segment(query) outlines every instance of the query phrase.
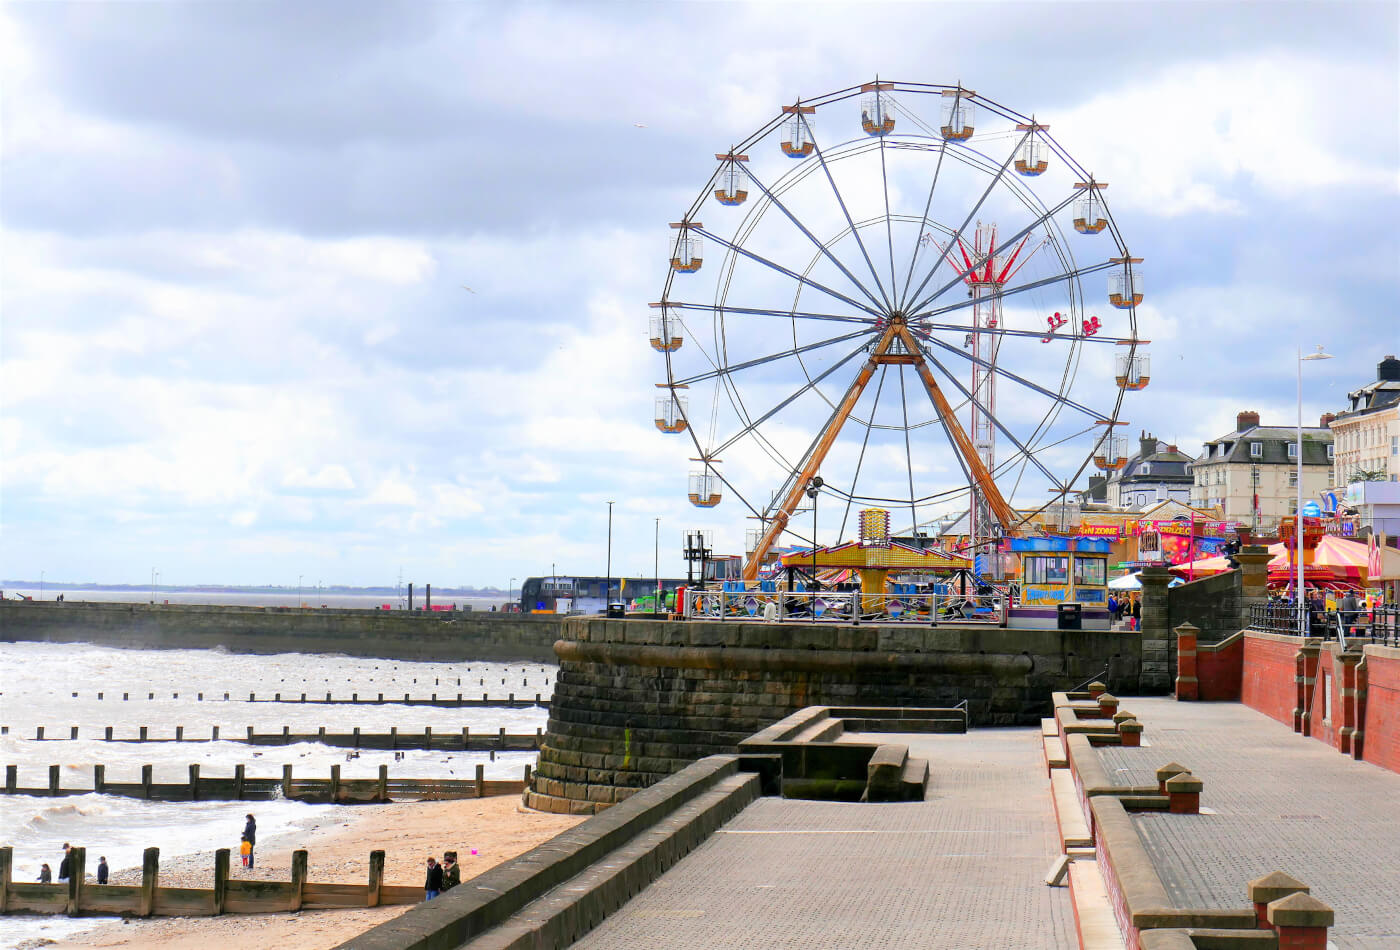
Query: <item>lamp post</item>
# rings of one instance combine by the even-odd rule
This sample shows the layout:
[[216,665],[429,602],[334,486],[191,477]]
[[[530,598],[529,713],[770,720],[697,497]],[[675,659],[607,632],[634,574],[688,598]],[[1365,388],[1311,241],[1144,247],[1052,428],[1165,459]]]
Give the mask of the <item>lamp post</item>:
[[611,547],[612,525],[612,509],[615,502],[611,500],[605,502],[608,506],[607,556],[607,575],[605,609],[612,604],[611,575]]
[[1330,359],[1331,355],[1324,352],[1322,345],[1317,345],[1315,352],[1305,356],[1298,349],[1297,376],[1297,421],[1295,454],[1296,472],[1295,543],[1294,555],[1296,568],[1295,605],[1297,612],[1298,636],[1305,636],[1307,632],[1307,614],[1303,599],[1304,585],[1302,488],[1303,460],[1302,437],[1302,362]]
[[301,607],[302,587],[303,575],[299,575],[298,580],[297,607],[299,610]]
[[155,598],[155,589],[157,573],[154,567],[151,568],[151,582],[150,603],[154,606]]
[[41,570],[41,579],[39,593],[39,600],[42,601],[43,599],[44,587],[45,571]]
[[508,584],[508,591],[507,608],[513,599],[513,586],[515,578],[511,577]]
[[654,574],[655,578],[654,601],[654,611],[660,615],[663,606],[662,599],[661,581],[659,571],[659,517],[655,517],[654,555]]
[[815,475],[808,482],[806,489],[806,495],[812,501],[813,524],[812,551],[813,583],[816,587],[817,565],[817,501],[820,490],[824,486],[824,481],[820,475]]

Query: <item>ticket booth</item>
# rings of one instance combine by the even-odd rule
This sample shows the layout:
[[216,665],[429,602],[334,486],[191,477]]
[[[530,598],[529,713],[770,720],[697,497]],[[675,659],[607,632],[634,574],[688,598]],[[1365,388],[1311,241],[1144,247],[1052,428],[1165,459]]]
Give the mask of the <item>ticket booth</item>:
[[1018,557],[1021,586],[1019,599],[1011,612],[1009,626],[1033,629],[1053,629],[1072,623],[1067,629],[1108,630],[1110,625],[1107,607],[1108,562],[1111,543],[1108,539],[1071,537],[1033,537],[1011,539],[1011,550]]

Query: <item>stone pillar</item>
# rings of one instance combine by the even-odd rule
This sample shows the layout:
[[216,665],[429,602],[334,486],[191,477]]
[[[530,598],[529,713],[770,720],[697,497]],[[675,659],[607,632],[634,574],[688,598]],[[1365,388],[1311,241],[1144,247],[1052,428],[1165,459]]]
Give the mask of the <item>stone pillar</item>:
[[1248,883],[1249,898],[1255,910],[1257,924],[1260,929],[1270,929],[1267,911],[1269,903],[1297,893],[1309,894],[1309,887],[1302,882],[1280,871],[1276,871]]
[[1121,745],[1125,747],[1135,748],[1140,747],[1143,728],[1142,724],[1135,719],[1129,719],[1118,724],[1118,729]]
[[1341,726],[1337,734],[1337,746],[1339,751],[1356,759],[1360,758],[1359,748],[1360,716],[1358,684],[1358,667],[1363,658],[1363,653],[1347,650],[1336,655],[1336,668],[1340,686]]
[[1334,912],[1331,907],[1309,894],[1297,893],[1269,903],[1267,911],[1268,923],[1278,934],[1278,947],[1290,950],[1328,950],[1328,930],[1334,922]]
[[1173,814],[1198,814],[1200,793],[1203,786],[1202,781],[1187,771],[1167,779],[1165,786],[1169,801],[1169,811]]
[[1197,660],[1197,650],[1199,629],[1186,622],[1175,629],[1177,644],[1177,674],[1175,682],[1175,698],[1179,701],[1195,701],[1200,699]]
[[1295,657],[1297,670],[1296,685],[1296,703],[1293,718],[1295,731],[1307,736],[1311,734],[1311,713],[1315,695],[1319,662],[1320,645],[1314,640],[1305,640]]
[[1088,684],[1087,691],[1091,699],[1096,699],[1102,694],[1107,691],[1107,685],[1097,680]]
[[69,850],[70,874],[67,882],[68,888],[68,894],[66,908],[67,915],[71,917],[78,916],[81,912],[81,905],[85,880],[85,847],[74,847]]
[[1165,568],[1150,567],[1142,570],[1140,577],[1141,586],[1141,621],[1139,633],[1142,647],[1142,665],[1140,688],[1143,694],[1164,694],[1170,691],[1172,684],[1172,669],[1171,660],[1172,634],[1169,627],[1167,592],[1171,576]]
[[1119,704],[1118,698],[1109,693],[1102,693],[1097,698],[1099,706],[1098,714],[1098,718],[1112,719],[1118,710]]
[[1267,565],[1271,557],[1266,547],[1261,545],[1246,545],[1235,557],[1240,566],[1241,587],[1239,597],[1240,622],[1239,629],[1244,629],[1248,627],[1251,606],[1268,602],[1267,581]]
[[1166,783],[1170,778],[1183,773],[1189,774],[1189,769],[1182,765],[1174,761],[1166,764],[1160,767],[1156,770],[1155,775],[1158,785],[1159,793],[1164,795],[1167,794]]
[[142,877],[141,890],[137,910],[137,916],[148,917],[152,915],[155,905],[155,899],[159,878],[159,848],[155,847],[145,848],[143,855]]

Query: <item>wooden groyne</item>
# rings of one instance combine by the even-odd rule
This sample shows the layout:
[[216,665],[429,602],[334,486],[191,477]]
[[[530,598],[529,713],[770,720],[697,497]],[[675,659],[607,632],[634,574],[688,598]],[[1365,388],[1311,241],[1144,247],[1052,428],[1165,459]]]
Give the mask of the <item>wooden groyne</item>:
[[[251,725],[243,732],[222,733],[219,725],[211,726],[208,737],[198,737],[178,724],[172,733],[156,735],[149,726],[132,727],[135,734],[118,735],[115,727],[105,726],[101,741],[123,743],[198,743],[224,741],[263,746],[281,746],[299,743],[315,743],[333,747],[370,750],[505,751],[538,751],[543,741],[543,729],[538,729],[532,734],[507,734],[504,727],[495,732],[473,731],[464,726],[460,731],[436,731],[426,726],[421,732],[401,731],[394,726],[384,733],[363,732],[357,727],[350,732],[329,732],[325,726],[314,732],[292,732],[285,725],[280,732],[257,733]],[[33,741],[75,741],[80,739],[80,726],[75,726],[52,734],[43,726],[36,726]],[[0,725],[0,736],[11,734],[11,727]]]
[[49,765],[47,785],[40,787],[20,786],[17,765],[6,765],[4,794],[43,797],[60,797],[95,793],[156,801],[179,802],[210,800],[274,800],[279,798],[314,803],[350,804],[463,799],[521,794],[530,778],[530,766],[525,766],[523,780],[486,780],[483,765],[476,765],[474,779],[420,778],[389,778],[387,764],[379,767],[376,779],[341,779],[341,766],[332,764],[328,778],[295,778],[292,765],[283,765],[281,778],[247,777],[244,766],[236,764],[232,777],[203,776],[199,764],[188,765],[188,783],[154,783],[152,765],[142,765],[139,782],[108,782],[105,764],[94,765],[92,787],[62,787],[62,766]]
[[367,884],[320,884],[307,881],[308,851],[293,851],[290,881],[283,882],[230,879],[230,849],[216,850],[212,888],[163,887],[159,885],[159,848],[147,848],[143,854],[142,881],[139,885],[95,884],[87,880],[85,847],[74,847],[69,851],[71,876],[66,882],[44,884],[13,881],[13,849],[0,846],[0,914],[13,913],[84,915],[118,915],[126,917],[174,916],[214,916],[232,913],[263,913],[412,904],[424,899],[422,887],[383,884],[385,851],[371,851]]
[[[549,707],[550,700],[542,693],[535,693],[532,700],[526,693],[519,698],[513,692],[504,697],[491,697],[487,692],[477,699],[460,692],[454,695],[433,693],[426,697],[415,697],[405,692],[400,700],[396,694],[366,693],[363,699],[357,691],[348,697],[325,693],[324,698],[304,692],[298,694],[288,693],[258,694],[250,691],[246,703],[275,703],[349,705],[410,705],[443,708],[510,708]],[[146,700],[151,701],[167,699],[165,693],[146,690],[144,696],[139,692],[124,691],[119,695],[122,702]],[[235,696],[228,690],[220,694],[211,692],[209,702],[243,702],[241,695]],[[94,694],[97,701],[109,701],[105,690]],[[205,702],[205,692],[196,692],[193,697],[196,702]],[[170,693],[169,699],[178,700],[182,694],[177,691]],[[70,698],[79,699],[79,692],[73,692]],[[109,700],[116,701],[118,696],[114,691]],[[187,701],[191,695],[187,690],[185,694]]]

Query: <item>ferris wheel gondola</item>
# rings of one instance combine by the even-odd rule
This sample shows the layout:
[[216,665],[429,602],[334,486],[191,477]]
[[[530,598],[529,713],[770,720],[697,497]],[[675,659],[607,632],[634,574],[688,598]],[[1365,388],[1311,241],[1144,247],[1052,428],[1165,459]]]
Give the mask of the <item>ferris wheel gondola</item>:
[[[697,201],[671,229],[666,286],[652,325],[652,343],[665,359],[665,394],[657,396],[657,428],[689,435],[697,451],[686,495],[698,507],[713,508],[728,494],[758,520],[743,572],[751,578],[781,539],[816,543],[819,508],[839,540],[856,509],[876,505],[900,514],[913,538],[943,509],[962,507],[970,517],[969,547],[984,554],[1025,521],[1015,499],[1053,493],[1062,500],[1089,465],[1112,470],[1124,456],[1122,440],[1114,436],[1125,394],[1145,386],[1150,373],[1135,309],[1143,301],[1140,258],[1132,257],[1104,201],[1103,186],[1050,135],[1049,126],[962,87],[877,80],[782,107],[773,119],[723,154]],[[711,196],[726,208],[724,226],[706,227],[695,216]],[[827,141],[814,134],[818,117],[831,112],[821,127],[850,129],[850,138]],[[705,242],[710,245],[714,279],[695,287]],[[810,535],[791,519],[799,504],[813,506]],[[1108,279],[1108,299],[1087,291],[1086,279]],[[839,121],[854,103],[858,122]]]

